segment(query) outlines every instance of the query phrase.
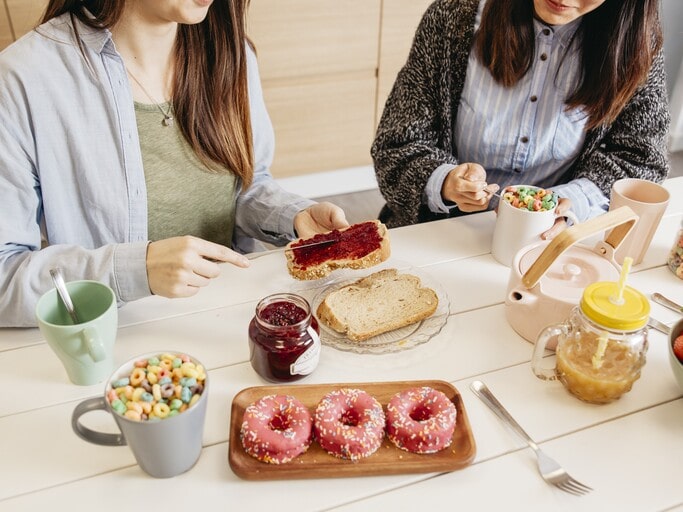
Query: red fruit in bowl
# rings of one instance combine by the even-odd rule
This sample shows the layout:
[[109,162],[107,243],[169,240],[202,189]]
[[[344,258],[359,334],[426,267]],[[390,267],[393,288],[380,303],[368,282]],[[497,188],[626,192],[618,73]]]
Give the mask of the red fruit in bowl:
[[676,356],[681,363],[683,363],[683,334],[681,334],[674,340],[673,345],[673,351]]

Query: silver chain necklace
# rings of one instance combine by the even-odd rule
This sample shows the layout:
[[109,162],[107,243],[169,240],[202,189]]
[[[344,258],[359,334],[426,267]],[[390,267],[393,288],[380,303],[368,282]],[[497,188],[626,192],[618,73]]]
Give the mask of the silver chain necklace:
[[126,66],[126,69],[131,78],[134,80],[141,89],[148,97],[152,102],[160,111],[164,117],[161,123],[165,126],[172,126],[174,122],[174,118],[171,114],[172,106],[169,101],[168,112],[164,112],[161,106],[148,92],[138,79],[134,76],[130,70]]

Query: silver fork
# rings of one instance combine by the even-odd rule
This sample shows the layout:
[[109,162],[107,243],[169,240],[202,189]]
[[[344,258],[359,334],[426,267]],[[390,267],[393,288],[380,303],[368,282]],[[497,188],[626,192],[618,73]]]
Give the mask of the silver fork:
[[579,496],[588,493],[592,488],[574,479],[553,459],[544,453],[495,397],[484,383],[480,381],[473,381],[470,386],[474,393],[502,420],[523,438],[534,451],[537,457],[538,467],[541,476],[549,483],[568,493]]

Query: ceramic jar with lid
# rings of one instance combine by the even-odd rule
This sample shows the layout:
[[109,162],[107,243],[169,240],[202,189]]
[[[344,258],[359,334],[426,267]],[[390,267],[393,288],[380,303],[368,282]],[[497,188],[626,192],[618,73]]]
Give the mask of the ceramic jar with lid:
[[[536,342],[532,360],[532,369],[537,377],[546,380],[560,380],[567,390],[582,400],[593,403],[609,403],[631,390],[633,384],[640,376],[641,369],[645,364],[648,345],[648,334],[647,323],[650,311],[650,305],[645,295],[626,285],[620,298],[618,292],[618,282],[597,282],[588,286],[584,291],[579,305],[574,308],[566,322],[548,327],[541,332]],[[557,339],[555,368],[550,369],[542,367],[544,351],[549,339]]]
[[256,307],[255,314],[249,325],[249,341],[251,365],[261,377],[272,382],[286,382],[298,380],[313,372],[318,363],[321,349],[320,332],[318,322],[312,314],[308,301],[299,295],[288,293],[281,293],[268,296],[261,300]]

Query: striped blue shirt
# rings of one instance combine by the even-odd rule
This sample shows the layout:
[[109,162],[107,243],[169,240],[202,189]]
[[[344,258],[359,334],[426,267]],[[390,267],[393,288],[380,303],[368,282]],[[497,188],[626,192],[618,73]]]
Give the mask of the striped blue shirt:
[[[560,185],[560,180],[580,152],[584,141],[587,116],[581,108],[566,111],[564,102],[580,78],[580,57],[577,44],[571,45],[580,18],[568,24],[550,27],[534,19],[536,38],[534,60],[530,69],[519,82],[509,89],[498,84],[472,51],[469,57],[467,73],[454,128],[454,150],[459,162],[479,163],[487,171],[487,183],[498,183],[502,188],[509,185],[522,184],[551,188],[561,196],[572,200],[572,209],[581,221],[604,212],[608,206],[608,200],[596,185],[586,179],[579,179]],[[441,196],[441,187],[446,176],[453,168],[452,164],[444,164],[437,168],[427,184],[426,193],[430,210],[437,212],[448,212],[451,207],[445,205]],[[474,27],[478,29],[483,1]]]

